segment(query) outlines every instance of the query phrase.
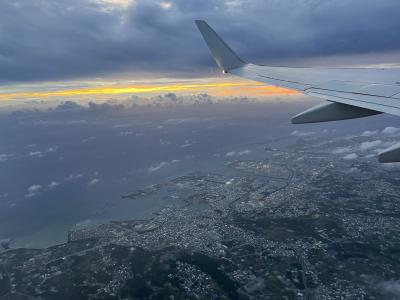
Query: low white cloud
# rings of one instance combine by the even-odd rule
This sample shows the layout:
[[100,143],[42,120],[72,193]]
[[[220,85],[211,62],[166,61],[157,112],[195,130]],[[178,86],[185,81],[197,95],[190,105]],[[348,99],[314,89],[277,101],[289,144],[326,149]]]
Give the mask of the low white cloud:
[[56,152],[58,149],[58,147],[52,146],[54,147],[49,147],[43,151],[33,151],[29,152],[29,156],[32,157],[36,157],[40,158],[44,157],[48,154],[54,152]]
[[171,142],[163,139],[159,139],[161,140],[159,142],[161,146],[167,146],[171,144]]
[[396,134],[400,132],[400,128],[392,127],[386,127],[386,128],[382,130],[382,134],[391,135]]
[[11,156],[11,155],[4,154],[0,154],[0,162],[4,162],[8,160]]
[[42,157],[44,156],[44,153],[40,151],[31,151],[30,153],[29,151],[29,156],[33,156]]
[[165,1],[160,1],[162,2],[159,2],[160,7],[165,10],[168,10],[172,8],[173,4],[173,3]]
[[87,220],[84,220],[75,224],[75,227],[80,229],[84,229],[89,227],[93,225],[94,223],[94,221],[90,219],[85,219]]
[[122,136],[126,136],[133,135],[133,132],[131,131],[122,131],[124,132],[120,132],[119,135]]
[[82,140],[83,143],[87,143],[95,140],[97,138],[93,136],[92,136],[90,137],[89,137],[85,139]]
[[385,149],[389,148],[393,148],[391,149],[398,148],[400,147],[400,142],[391,142],[393,143],[387,142],[389,143],[386,143],[383,145],[387,148]]
[[228,185],[231,185],[234,181],[235,179],[234,178],[229,180],[224,184]]
[[382,143],[382,141],[381,140],[377,140],[375,141],[371,141],[363,142],[359,147],[360,150],[363,151],[369,150],[372,149],[379,147]]
[[327,134],[334,133],[338,130],[334,129],[330,130],[328,129],[324,129],[322,132],[322,134]]
[[191,122],[193,121],[193,118],[175,118],[173,119],[169,119],[164,122],[166,124],[171,125],[175,125]]
[[49,189],[53,189],[58,186],[59,186],[59,183],[55,181],[52,181],[52,182],[47,185],[47,186]]
[[379,148],[374,149],[374,151],[375,153],[379,153],[390,150],[398,148],[400,148],[400,142],[384,142],[386,143],[382,143]]
[[133,123],[127,123],[123,124],[116,124],[111,127],[113,128],[128,128],[133,127],[136,125]]
[[194,143],[187,140],[179,147],[184,148],[191,147]]
[[228,157],[239,156],[247,155],[251,153],[252,153],[252,151],[247,149],[242,151],[236,152],[234,151],[228,152],[224,155]]
[[316,133],[314,132],[304,132],[296,130],[291,133],[292,136],[303,137],[310,136]]
[[83,177],[83,174],[79,173],[81,174],[73,174],[69,175],[66,179],[68,181],[75,180],[79,179]]
[[27,198],[30,198],[35,196],[39,194],[38,193],[42,190],[42,186],[40,185],[30,185],[32,186],[28,187],[27,192],[24,196]]
[[368,131],[364,131],[361,135],[361,136],[370,137],[378,134],[380,132],[376,130],[377,131],[372,131],[366,130]]
[[198,118],[192,117],[194,118],[177,118],[169,119],[164,122],[164,124],[171,125],[177,125],[187,123],[192,123],[205,122],[213,120],[212,118]]
[[28,192],[37,192],[41,190],[42,186],[40,185],[32,185],[28,188]]
[[96,178],[92,179],[88,184],[88,186],[92,186],[100,182],[100,179]]
[[252,151],[247,149],[242,151],[241,151],[236,154],[240,155],[247,155],[251,153]]
[[348,147],[341,147],[337,148],[332,151],[333,154],[342,154],[347,153],[353,150],[352,149],[349,145]]
[[350,153],[343,157],[343,159],[348,160],[354,160],[358,158],[358,155],[355,153]]
[[149,173],[150,172],[154,172],[166,167],[172,164],[176,164],[181,162],[181,160],[175,159],[168,162],[164,161],[154,165],[148,168]]
[[51,121],[45,120],[47,121],[42,120],[38,120],[40,121],[34,122],[35,127],[36,126],[50,126],[59,125],[63,126],[78,125],[89,123],[85,120],[71,120],[61,121],[57,120]]
[[169,163],[167,162],[160,162],[159,164],[149,167],[148,170],[150,172],[154,172],[159,170],[169,165]]

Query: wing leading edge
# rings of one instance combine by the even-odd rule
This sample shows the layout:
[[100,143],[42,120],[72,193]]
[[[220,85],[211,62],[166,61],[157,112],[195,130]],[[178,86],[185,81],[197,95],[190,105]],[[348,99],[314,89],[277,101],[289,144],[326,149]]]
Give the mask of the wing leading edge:
[[[199,19],[196,24],[208,46],[217,64],[224,73],[228,73],[255,81],[299,91],[304,94],[323,99],[327,102],[312,108],[292,118],[294,124],[312,123],[350,119],[364,117],[384,113],[400,116],[400,69],[345,68],[300,68],[270,67],[250,64],[241,59],[205,21]],[[388,149],[379,154],[379,162],[400,162],[400,147]]]

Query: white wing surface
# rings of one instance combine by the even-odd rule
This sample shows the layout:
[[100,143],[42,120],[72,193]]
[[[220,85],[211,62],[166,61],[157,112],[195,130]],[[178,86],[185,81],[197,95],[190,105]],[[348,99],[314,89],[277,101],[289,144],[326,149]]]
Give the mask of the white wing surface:
[[[305,94],[327,100],[327,102],[312,108],[292,118],[292,122],[297,124],[340,120],[364,117],[384,113],[400,116],[400,69],[396,68],[381,69],[365,68],[300,68],[272,67],[250,64],[243,61],[218,35],[205,21],[196,21],[196,24],[204,38],[216,62],[224,73],[228,73],[255,81],[299,91]],[[380,154],[379,158],[381,162],[400,162],[400,148],[396,149],[389,149]]]
[[341,68],[292,68],[270,67],[260,66],[249,64],[242,67],[230,70],[229,73],[253,80],[291,89],[297,90],[305,94],[336,102],[400,116],[400,82],[395,81],[400,79],[400,69],[377,69],[365,68],[361,69]]

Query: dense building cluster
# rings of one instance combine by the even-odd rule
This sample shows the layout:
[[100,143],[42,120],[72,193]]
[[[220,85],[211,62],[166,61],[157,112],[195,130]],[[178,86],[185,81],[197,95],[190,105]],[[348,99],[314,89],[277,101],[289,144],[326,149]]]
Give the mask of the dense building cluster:
[[[179,299],[183,298],[196,299],[377,299],[394,296],[386,284],[396,282],[400,273],[400,203],[397,198],[400,187],[399,169],[394,167],[380,167],[369,159],[350,162],[332,154],[332,148],[347,146],[341,139],[324,143],[320,140],[304,143],[300,139],[293,145],[277,149],[267,148],[263,159],[237,160],[228,162],[219,173],[193,173],[123,195],[124,201],[135,201],[140,198],[164,196],[182,199],[180,205],[164,208],[150,219],[108,223],[93,228],[77,229],[69,232],[67,243],[41,250],[25,249],[8,250],[0,254],[0,296],[9,299],[117,299],[126,298]],[[348,138],[347,143],[355,142]]]

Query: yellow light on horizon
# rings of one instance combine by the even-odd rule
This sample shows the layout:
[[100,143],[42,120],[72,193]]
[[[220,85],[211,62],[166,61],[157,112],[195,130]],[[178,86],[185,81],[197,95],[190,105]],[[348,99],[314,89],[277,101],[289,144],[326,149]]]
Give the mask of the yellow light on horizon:
[[156,94],[171,93],[206,93],[212,96],[226,97],[229,96],[242,96],[246,95],[251,96],[282,95],[288,95],[297,94],[296,91],[270,86],[255,82],[218,82],[216,83],[202,83],[198,84],[188,83],[166,84],[140,84],[120,85],[104,86],[89,88],[68,89],[35,91],[29,92],[24,91],[8,93],[0,93],[0,100],[27,99],[39,99],[55,97],[63,97],[97,95],[105,95],[148,94],[152,95]]

